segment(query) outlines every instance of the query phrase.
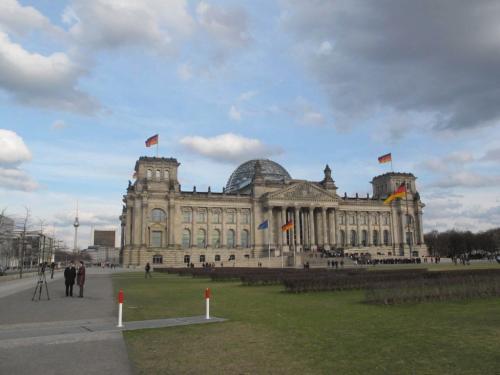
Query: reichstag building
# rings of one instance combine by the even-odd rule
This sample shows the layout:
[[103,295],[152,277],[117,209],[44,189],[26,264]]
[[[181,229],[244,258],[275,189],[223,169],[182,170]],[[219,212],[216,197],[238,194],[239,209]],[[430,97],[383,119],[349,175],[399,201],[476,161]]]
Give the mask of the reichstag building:
[[[130,182],[123,200],[123,211],[121,216],[123,264],[127,266],[144,265],[148,262],[169,267],[184,267],[192,263],[197,267],[206,262],[222,266],[256,266],[260,263],[270,267],[299,266],[313,255],[321,252],[377,258],[420,257],[428,254],[424,243],[422,219],[422,203],[415,184],[416,177],[410,173],[387,173],[374,177],[371,182],[373,190],[372,196],[339,196],[328,164],[320,181],[310,181],[293,178],[282,165],[267,159],[251,160],[240,165],[230,176],[223,192],[201,191],[182,191],[177,177],[180,164],[175,158],[140,157],[135,166],[135,182]],[[384,200],[404,183],[407,190],[407,196],[384,205]],[[267,228],[259,230],[259,225],[267,220]],[[281,230],[286,223],[291,223],[289,230]]]

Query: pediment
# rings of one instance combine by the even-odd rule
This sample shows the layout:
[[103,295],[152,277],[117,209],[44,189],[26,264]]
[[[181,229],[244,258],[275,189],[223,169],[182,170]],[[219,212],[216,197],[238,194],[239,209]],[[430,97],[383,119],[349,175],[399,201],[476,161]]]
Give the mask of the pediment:
[[268,195],[268,200],[303,201],[325,201],[329,202],[336,201],[337,197],[335,193],[328,191],[308,182],[299,182],[280,190],[273,192]]

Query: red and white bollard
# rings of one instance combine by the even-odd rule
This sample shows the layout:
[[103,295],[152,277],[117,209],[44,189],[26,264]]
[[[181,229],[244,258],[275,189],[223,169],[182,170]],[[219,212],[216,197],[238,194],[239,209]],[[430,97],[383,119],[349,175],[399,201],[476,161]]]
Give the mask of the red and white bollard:
[[209,309],[211,293],[210,288],[206,288],[205,292],[206,310],[206,317],[205,317],[207,320],[210,319]]
[[117,327],[120,328],[124,327],[123,326],[122,319],[123,308],[124,296],[123,290],[120,289],[119,293],[118,294],[119,309],[118,314],[118,323]]

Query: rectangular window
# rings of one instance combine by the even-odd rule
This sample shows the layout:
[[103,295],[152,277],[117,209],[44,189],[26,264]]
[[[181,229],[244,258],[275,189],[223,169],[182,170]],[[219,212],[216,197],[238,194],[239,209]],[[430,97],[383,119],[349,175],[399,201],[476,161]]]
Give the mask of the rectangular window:
[[205,223],[206,221],[206,211],[204,210],[199,210],[197,214],[197,223]]
[[150,243],[151,247],[161,247],[162,241],[162,232],[160,231],[152,231],[151,234],[151,239]]
[[355,217],[356,216],[352,215],[350,216],[349,217],[349,224],[354,225],[355,223]]
[[191,211],[187,210],[182,211],[183,223],[191,223],[192,220]]
[[221,212],[219,211],[213,211],[212,214],[212,223],[215,224],[220,224],[221,222]]
[[243,210],[241,214],[241,223],[244,224],[249,224],[250,222],[250,214],[248,210]]
[[227,214],[227,218],[226,222],[229,224],[234,224],[235,222],[235,212],[233,211],[228,211]]

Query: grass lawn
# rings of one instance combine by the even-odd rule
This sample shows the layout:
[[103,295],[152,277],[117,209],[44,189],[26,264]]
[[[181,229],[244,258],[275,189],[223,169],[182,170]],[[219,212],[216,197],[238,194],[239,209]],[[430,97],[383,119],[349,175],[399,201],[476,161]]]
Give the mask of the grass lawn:
[[246,287],[234,282],[212,282],[208,279],[198,279],[153,273],[153,279],[144,280],[142,273],[125,273],[114,276],[115,289],[123,288],[125,294],[124,317],[125,321],[200,315],[204,314],[203,292],[206,287],[212,288],[211,312],[214,316],[230,319],[223,323],[126,332],[125,337],[131,358],[139,374],[399,374],[500,374],[500,300],[494,298],[464,302],[431,303],[414,305],[382,306],[363,304],[363,291],[349,292],[326,292],[302,294],[289,294],[282,292],[283,286]]

